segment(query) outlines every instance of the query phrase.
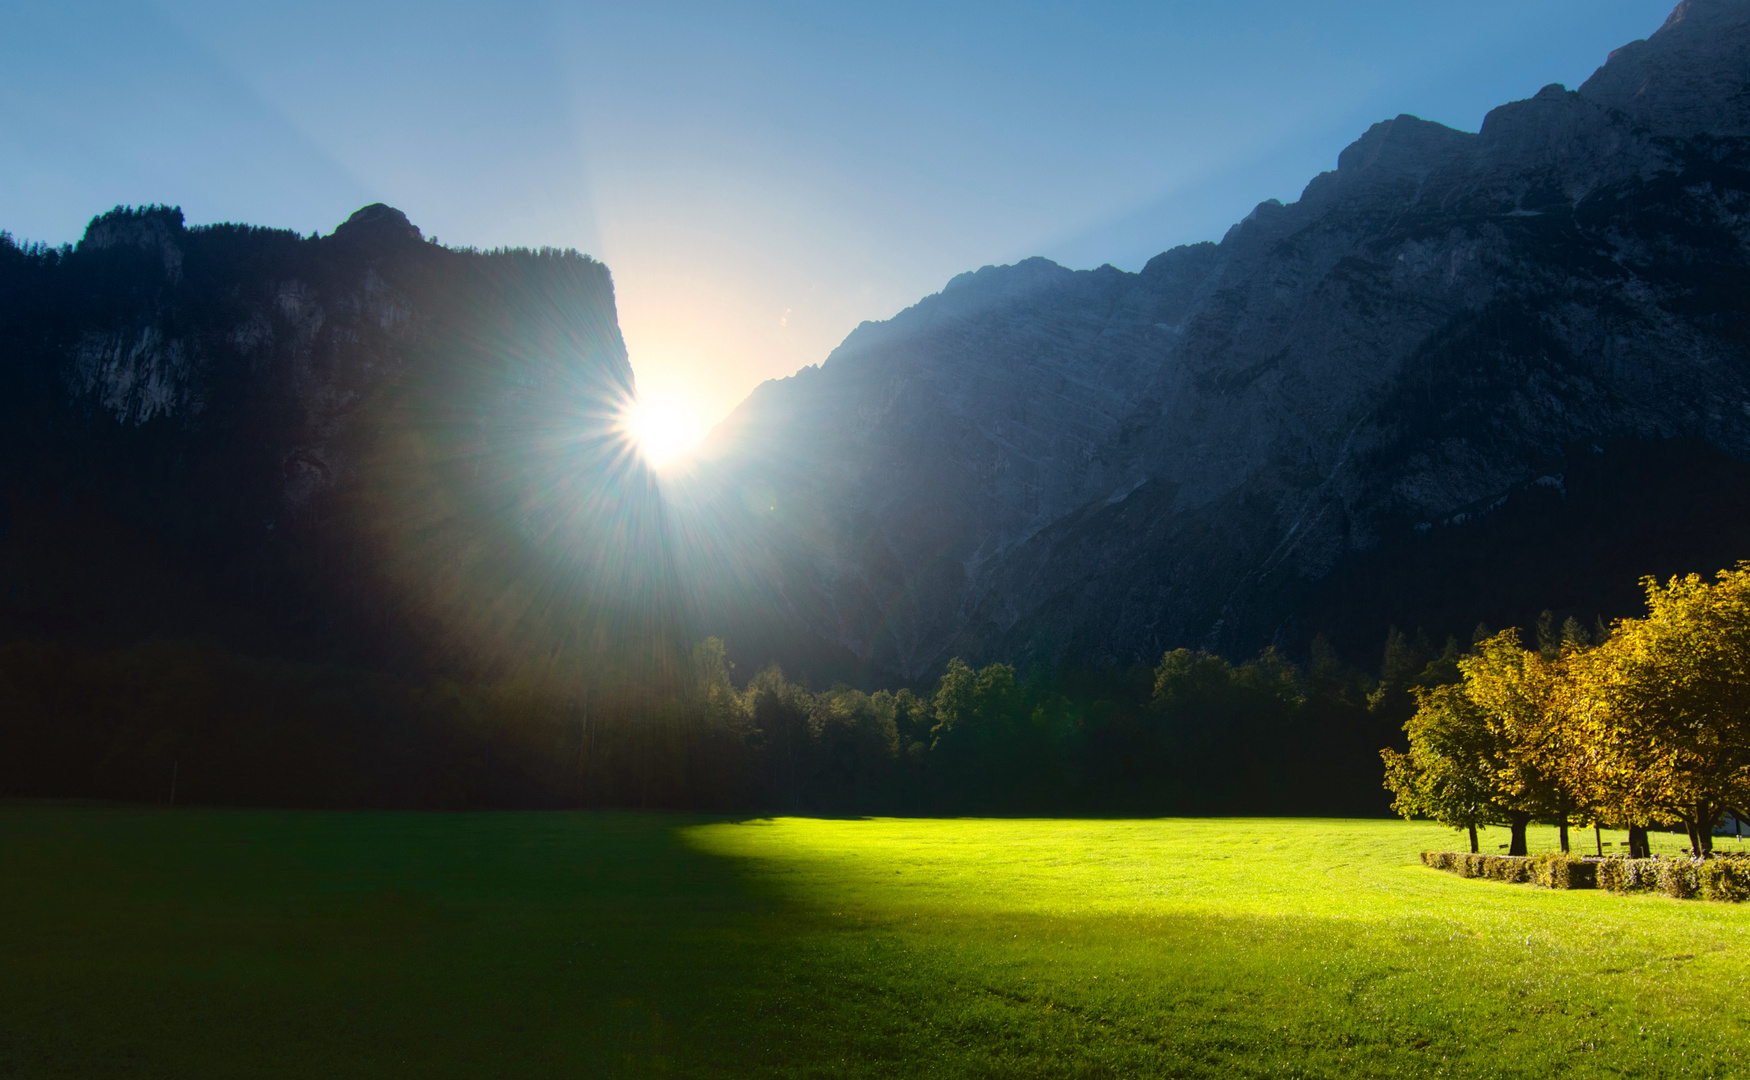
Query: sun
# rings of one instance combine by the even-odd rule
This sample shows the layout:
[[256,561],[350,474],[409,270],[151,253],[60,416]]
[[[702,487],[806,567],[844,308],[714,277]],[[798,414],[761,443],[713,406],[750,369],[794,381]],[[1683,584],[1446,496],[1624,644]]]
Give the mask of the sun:
[[679,402],[641,397],[626,408],[621,426],[650,465],[659,467],[669,462],[701,440],[706,432],[704,424],[697,411]]

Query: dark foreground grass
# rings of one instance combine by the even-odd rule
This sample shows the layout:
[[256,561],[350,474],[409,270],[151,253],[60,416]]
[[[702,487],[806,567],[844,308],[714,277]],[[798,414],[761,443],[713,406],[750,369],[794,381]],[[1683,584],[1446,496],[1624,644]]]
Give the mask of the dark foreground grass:
[[727,821],[630,814],[322,814],[15,807],[0,809],[0,1076],[160,1077],[1075,1076],[1743,1076],[1750,1072],[1750,908],[1466,881],[1419,866],[1416,851],[1454,843],[1445,830],[1389,821]]

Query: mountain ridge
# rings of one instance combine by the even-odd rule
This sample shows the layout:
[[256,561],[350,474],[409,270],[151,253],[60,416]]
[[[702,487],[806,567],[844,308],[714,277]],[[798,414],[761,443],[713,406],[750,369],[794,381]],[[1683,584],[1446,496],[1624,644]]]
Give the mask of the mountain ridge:
[[[1672,440],[1750,457],[1740,286],[1745,280],[1750,5],[1732,0],[1690,0],[1646,41],[1621,48],[1576,91],[1555,85],[1491,111],[1474,134],[1404,115],[1373,125],[1291,204],[1265,201],[1217,243],[1165,251],[1135,275],[1108,267],[1073,272],[1041,259],[964,274],[888,322],[860,326],[819,367],[759,388],[711,438],[691,490],[677,482],[677,504],[753,568],[697,600],[701,625],[764,642],[805,633],[851,668],[917,678],[956,654],[988,659],[1141,661],[1181,643],[1245,655],[1266,644],[1298,649],[1316,632],[1364,639],[1340,617],[1296,606],[1343,563],[1561,470],[1571,447],[1606,443],[1635,458],[1642,443]],[[1647,569],[1683,564],[1718,546],[1702,535],[1643,556]],[[1600,581],[1581,604],[1621,593]]]

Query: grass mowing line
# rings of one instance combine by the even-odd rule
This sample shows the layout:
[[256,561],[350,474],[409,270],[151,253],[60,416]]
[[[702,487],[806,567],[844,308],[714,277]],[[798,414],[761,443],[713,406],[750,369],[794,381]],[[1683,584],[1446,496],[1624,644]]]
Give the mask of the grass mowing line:
[[1741,1075],[1747,1024],[1720,1003],[1745,1000],[1748,910],[1658,897],[1563,893],[1463,879],[1419,866],[1418,849],[1451,845],[1452,833],[1394,821],[713,821],[640,814],[379,814],[163,813],[19,807],[0,809],[0,1076],[1356,1076]]

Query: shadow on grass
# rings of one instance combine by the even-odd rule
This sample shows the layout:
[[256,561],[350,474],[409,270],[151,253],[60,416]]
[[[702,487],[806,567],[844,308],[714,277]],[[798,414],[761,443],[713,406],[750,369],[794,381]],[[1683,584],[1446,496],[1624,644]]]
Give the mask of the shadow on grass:
[[748,1021],[789,967],[768,926],[769,900],[745,889],[733,867],[678,843],[675,828],[696,820],[644,814],[442,814],[177,811],[12,806],[0,814],[0,1076],[385,1076],[694,1075],[682,1066],[721,1045],[746,1062]]

